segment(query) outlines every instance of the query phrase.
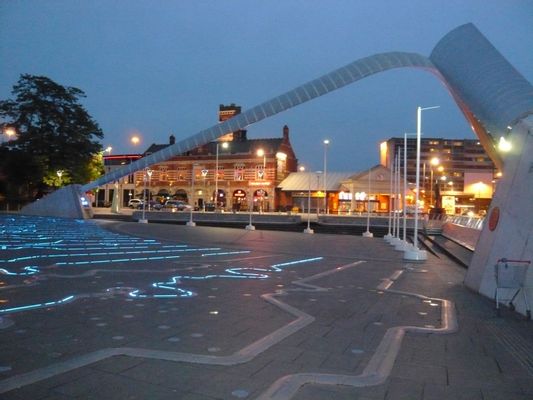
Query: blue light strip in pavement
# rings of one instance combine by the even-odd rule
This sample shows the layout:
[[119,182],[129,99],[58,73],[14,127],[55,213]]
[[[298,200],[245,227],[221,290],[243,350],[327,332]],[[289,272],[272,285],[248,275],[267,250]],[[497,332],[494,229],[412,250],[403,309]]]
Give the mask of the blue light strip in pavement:
[[55,306],[60,304],[64,304],[73,300],[74,300],[75,296],[71,295],[56,301],[51,301],[43,303],[40,303],[23,306],[15,307],[4,309],[0,309],[0,315],[14,313],[31,310],[50,307]]

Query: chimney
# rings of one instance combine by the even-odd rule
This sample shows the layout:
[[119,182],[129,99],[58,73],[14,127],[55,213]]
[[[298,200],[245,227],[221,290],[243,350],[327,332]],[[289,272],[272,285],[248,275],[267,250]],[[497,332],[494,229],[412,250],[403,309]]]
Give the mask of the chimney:
[[174,145],[175,143],[175,136],[171,134],[169,138],[169,143],[170,145]]
[[289,140],[289,127],[286,125],[284,125],[283,130],[283,140],[286,142],[290,141]]

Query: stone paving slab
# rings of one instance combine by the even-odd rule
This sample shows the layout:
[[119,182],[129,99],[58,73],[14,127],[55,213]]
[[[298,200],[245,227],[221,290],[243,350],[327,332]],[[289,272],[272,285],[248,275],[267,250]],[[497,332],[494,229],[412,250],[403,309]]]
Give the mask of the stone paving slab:
[[[45,229],[50,220],[34,221],[42,236],[31,239],[42,247],[1,251],[2,267],[21,274],[28,260],[10,261],[26,255],[43,256],[30,261],[41,269],[34,275],[0,275],[0,310],[48,301],[44,296],[57,299],[67,295],[79,296],[70,302],[0,314],[14,324],[0,331],[0,385],[18,380],[23,374],[74,360],[100,349],[148,348],[150,357],[115,355],[0,393],[1,399],[253,399],[261,397],[280,377],[303,372],[353,376],[363,374],[390,328],[405,325],[437,329],[442,325],[442,302],[411,294],[453,300],[460,329],[452,334],[406,333],[388,378],[383,383],[360,386],[304,384],[291,398],[295,399],[523,399],[533,397],[533,374],[517,360],[517,349],[526,356],[533,341],[531,323],[510,312],[496,319],[491,301],[466,290],[462,284],[465,271],[450,261],[433,257],[423,264],[404,263],[403,258],[381,239],[328,235],[306,235],[297,233],[149,224],[86,221],[63,231],[75,239],[59,250],[50,245],[52,232]],[[206,364],[201,357],[192,362],[164,360],[158,355],[187,353],[221,360],[285,327],[297,318],[261,296],[265,293],[277,293],[274,299],[315,320],[246,361],[227,366]],[[108,253],[121,247],[123,254],[87,255],[73,247],[85,245],[87,252]],[[173,293],[174,297],[131,297],[133,289],[148,295]],[[400,270],[391,287],[395,292],[377,287]],[[57,230],[66,229],[71,222],[54,221]],[[90,263],[66,266],[56,264],[65,260]],[[179,297],[178,289],[193,292],[193,297]],[[518,344],[518,348],[508,346],[510,339]],[[25,241],[13,234],[9,240]]]

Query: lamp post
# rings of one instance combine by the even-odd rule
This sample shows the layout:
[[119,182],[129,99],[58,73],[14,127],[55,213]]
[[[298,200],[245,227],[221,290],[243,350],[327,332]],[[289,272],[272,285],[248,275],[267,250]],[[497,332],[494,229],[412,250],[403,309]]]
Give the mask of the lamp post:
[[[151,209],[151,204],[150,206],[151,198],[151,178],[153,171],[154,170],[149,169],[148,168],[146,172],[148,176],[148,211],[152,210]],[[144,206],[145,209],[146,205],[146,203]]]
[[[400,243],[396,245],[395,249],[404,251],[410,246],[407,242],[407,206],[406,202],[407,194],[407,135],[416,135],[416,133],[404,133],[404,146],[403,150],[404,154],[403,161],[403,186],[402,203],[403,225],[403,237]],[[415,204],[415,208],[419,205]]]
[[327,152],[330,141],[329,139],[325,139],[323,142],[324,146],[324,213],[329,214],[328,210],[327,191]]
[[62,183],[62,176],[64,172],[63,170],[57,170],[56,173],[58,177],[59,181],[59,182],[58,186],[60,187]]
[[[216,142],[216,156],[215,177],[215,206],[215,210],[219,209],[218,208],[219,193],[218,192],[218,183],[219,163],[219,148],[220,142]],[[222,148],[226,149],[230,146],[228,146],[228,142],[222,142]]]
[[370,220],[370,200],[371,180],[371,169],[369,169],[368,174],[368,184],[367,205],[367,228],[365,232],[363,232],[362,236],[368,238],[373,237],[373,232],[372,234],[369,230]]
[[146,190],[147,172],[148,168],[145,168],[143,175],[143,195],[142,214],[142,218],[137,222],[142,223],[146,223],[148,222],[146,218],[145,219],[146,199]]
[[390,171],[389,195],[389,208],[388,229],[388,233],[384,236],[384,240],[389,243],[392,240],[393,236],[391,232],[392,216],[392,211],[393,199],[392,195],[393,189],[394,164],[389,161],[389,165],[391,166]]
[[319,214],[319,200],[318,193],[320,186],[320,176],[322,173],[322,171],[316,171],[317,185],[317,195],[316,208],[317,220],[318,222]]
[[[310,214],[311,194],[311,173],[309,173],[308,176],[308,189],[307,210],[307,228],[304,229],[303,233],[308,234],[314,234],[314,230],[310,228]],[[300,171],[303,172],[305,171],[305,167],[301,166],[303,167],[300,167]]]
[[407,249],[404,253],[404,259],[409,260],[417,260],[422,261],[427,259],[427,252],[418,248],[418,211],[420,180],[420,152],[421,130],[421,119],[422,111],[439,108],[440,106],[427,107],[423,108],[419,106],[417,109],[417,135],[416,158],[416,191],[415,195],[414,230],[414,237],[412,249]]
[[433,179],[433,167],[437,167],[440,163],[440,161],[437,157],[433,157],[430,161],[430,206],[434,205],[433,204],[433,195],[435,181],[434,183]]
[[[266,180],[266,155],[264,149],[261,148],[257,150],[257,156],[259,157],[263,157],[263,167],[261,175],[258,177],[262,180]],[[261,197],[260,202],[260,213],[263,211],[263,207],[264,193]]]
[[248,230],[252,231],[256,229],[254,225],[252,223],[252,217],[253,201],[252,190],[250,187],[248,192],[250,200],[249,201],[249,224],[245,226],[245,229]]
[[194,192],[195,172],[195,168],[196,164],[195,162],[192,166],[191,179],[191,197],[190,206],[191,204],[190,212],[190,216],[189,220],[186,224],[186,226],[194,227],[196,224],[193,220],[194,200]]

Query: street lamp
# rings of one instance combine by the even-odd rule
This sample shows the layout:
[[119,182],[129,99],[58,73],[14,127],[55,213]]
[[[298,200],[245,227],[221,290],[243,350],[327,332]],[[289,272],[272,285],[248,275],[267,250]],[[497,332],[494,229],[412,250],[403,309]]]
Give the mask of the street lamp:
[[[219,209],[218,208],[219,197],[218,188],[218,184],[219,164],[219,148],[220,142],[216,142],[216,156],[215,177],[215,210]],[[229,147],[228,142],[222,142],[222,148],[226,149]]]
[[140,139],[139,136],[135,135],[133,136],[132,136],[130,140],[132,144],[136,146],[137,145],[140,143]]
[[107,146],[104,151],[108,153],[108,155],[110,155],[112,150],[112,147],[111,146]]
[[330,141],[329,139],[325,139],[323,142],[324,146],[324,211],[327,215],[328,214],[328,210],[327,191],[327,152]]
[[[154,170],[148,169],[147,168],[148,180],[148,211],[150,211],[151,193],[151,178],[153,171]],[[144,206],[145,209],[146,205],[146,203]]]
[[369,169],[368,174],[368,184],[367,205],[367,228],[365,232],[363,232],[362,236],[365,237],[369,237],[367,238],[373,237],[373,232],[372,234],[369,230],[370,218],[370,200],[371,180],[371,169]]
[[6,138],[6,141],[12,140],[10,139],[16,135],[16,132],[15,128],[9,126],[4,128],[4,134]]
[[189,220],[186,224],[186,226],[194,227],[196,224],[193,220],[194,200],[194,193],[195,173],[195,167],[197,164],[195,162],[192,166],[192,171],[191,176],[192,174],[191,181],[191,195],[190,206],[191,204],[190,212],[190,216]]
[[59,186],[61,186],[62,182],[62,176],[64,172],[63,170],[57,170],[56,173],[58,177],[59,181],[58,187]]
[[254,225],[253,226],[252,221],[253,201],[253,197],[252,190],[250,187],[248,191],[249,199],[249,224],[245,226],[246,231],[247,230],[251,230],[252,231],[256,229]]
[[320,176],[322,173],[322,171],[316,171],[317,187],[317,193],[316,198],[317,196],[316,206],[317,220],[318,222],[319,214],[319,196],[318,194],[320,186]]
[[[311,175],[309,172],[308,177],[308,191],[307,212],[307,228],[304,229],[303,233],[308,234],[314,234],[314,230],[310,228],[310,214],[311,194]],[[299,171],[303,172],[305,171],[305,167],[301,166]]]
[[147,174],[148,168],[146,168],[144,169],[143,178],[143,198],[142,211],[142,215],[141,219],[139,219],[138,223],[146,223],[148,222],[146,218],[145,219],[146,201],[146,188]]
[[439,108],[440,106],[427,107],[423,108],[419,106],[417,109],[417,135],[416,158],[416,191],[415,195],[414,230],[414,234],[413,249],[407,249],[404,253],[404,259],[409,260],[418,260],[422,261],[427,259],[427,252],[418,248],[418,210],[420,187],[420,153],[421,131],[421,119],[422,111]]
[[[257,150],[257,156],[259,157],[263,157],[263,164],[262,171],[259,177],[262,181],[266,179],[266,156],[265,151],[261,148]],[[260,201],[260,214],[263,210],[264,192],[261,196]]]
[[433,206],[433,194],[435,181],[434,183],[433,178],[433,172],[434,168],[432,167],[437,167],[440,163],[440,159],[436,157],[432,157],[430,161],[430,206]]

